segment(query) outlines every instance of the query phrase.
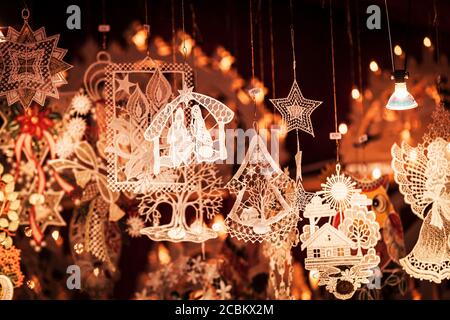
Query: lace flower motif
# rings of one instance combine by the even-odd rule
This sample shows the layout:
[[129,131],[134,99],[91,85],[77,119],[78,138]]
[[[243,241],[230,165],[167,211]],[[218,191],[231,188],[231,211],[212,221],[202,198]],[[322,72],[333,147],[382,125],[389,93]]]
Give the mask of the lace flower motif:
[[72,110],[76,113],[80,115],[87,115],[92,107],[92,102],[87,95],[82,93],[77,93],[72,99],[71,104]]
[[75,140],[81,140],[86,130],[87,125],[84,119],[77,117],[70,119],[69,123],[67,125],[67,132],[69,136]]

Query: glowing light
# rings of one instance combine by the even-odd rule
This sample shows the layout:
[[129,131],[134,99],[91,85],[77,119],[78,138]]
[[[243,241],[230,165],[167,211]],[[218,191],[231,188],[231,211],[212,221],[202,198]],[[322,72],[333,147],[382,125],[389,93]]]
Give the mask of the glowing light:
[[389,99],[388,104],[387,102],[386,108],[392,110],[406,110],[416,108],[418,105],[413,96],[409,93],[407,89],[406,82],[402,81],[403,82],[396,82],[394,92]]
[[93,269],[93,273],[97,278],[99,275],[100,271],[101,270],[97,267]]
[[425,37],[423,40],[423,45],[428,48],[430,48],[432,46],[431,39],[429,37]]
[[401,47],[398,45],[397,44],[394,48],[394,51],[395,55],[400,56],[401,56],[403,52]]
[[134,43],[138,50],[143,51],[145,51],[147,48],[147,31],[143,28],[142,28],[135,33],[131,39],[132,42]]
[[354,100],[356,100],[360,98],[360,93],[358,89],[357,88],[353,88],[351,92],[351,95]]
[[74,249],[75,253],[79,254],[83,253],[84,249],[84,245],[81,243],[77,243],[74,245]]
[[345,123],[341,123],[338,128],[339,133],[342,133],[340,134],[345,135],[348,131],[348,127]]
[[309,279],[310,285],[313,290],[317,290],[318,286],[319,278],[319,271],[317,270],[311,270],[309,273]]
[[167,56],[171,54],[171,50],[170,46],[162,39],[163,38],[157,37],[154,41],[157,51],[158,55],[163,56]]
[[370,70],[373,72],[377,72],[379,69],[379,67],[376,61],[372,60],[369,65]]
[[376,167],[372,170],[372,175],[373,179],[377,179],[381,177],[382,174],[380,168]]
[[181,54],[186,54],[184,55],[189,56],[191,53],[194,46],[194,40],[186,35],[187,38],[183,41],[181,43],[179,47],[179,50]]
[[158,249],[158,257],[160,264],[165,265],[169,263],[170,263],[171,259],[169,251],[163,244],[159,244]]
[[51,235],[52,235],[52,238],[56,241],[58,241],[60,234],[58,230],[54,230],[56,231],[53,231]]
[[32,235],[32,229],[30,227],[26,227],[25,230],[25,234],[27,237],[31,237]]
[[405,140],[406,141],[410,139],[411,135],[409,130],[407,129],[405,129],[401,131],[401,136],[402,140]]
[[34,289],[36,285],[34,281],[32,280],[28,280],[26,283],[29,288],[29,289],[33,290]]

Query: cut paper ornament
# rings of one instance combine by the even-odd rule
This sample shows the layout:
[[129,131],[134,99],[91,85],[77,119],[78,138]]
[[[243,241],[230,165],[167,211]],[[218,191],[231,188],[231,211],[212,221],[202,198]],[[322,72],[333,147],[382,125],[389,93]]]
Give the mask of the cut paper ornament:
[[260,135],[255,135],[250,142],[249,148],[241,165],[236,173],[226,186],[232,194],[236,194],[236,200],[225,221],[228,231],[231,236],[243,241],[258,242],[268,241],[274,244],[279,244],[285,242],[292,230],[296,227],[299,216],[297,207],[296,190],[295,182],[281,170],[270,155]]
[[[222,182],[221,177],[217,175],[216,169],[213,164],[203,164],[199,165],[191,165],[186,168],[186,182],[180,190],[163,189],[137,197],[140,201],[139,208],[140,215],[145,217],[145,223],[151,223],[151,226],[141,229],[141,234],[146,235],[154,241],[188,242],[201,243],[218,236],[217,232],[212,229],[206,224],[206,220],[212,219],[219,211],[222,204],[222,197],[220,189]],[[162,209],[165,207],[170,207],[171,214],[170,221],[166,223],[168,216],[162,216]],[[193,213],[194,218],[189,222],[188,218],[189,213]]]
[[412,251],[404,258],[399,261],[407,273],[416,278],[440,283],[444,280],[450,278],[450,146],[450,142],[438,137],[428,143],[420,144],[416,147],[409,146],[406,142],[402,142],[401,146],[394,144],[391,151],[393,159],[391,165],[394,171],[394,177],[399,186],[399,190],[404,196],[405,202],[411,205],[412,210],[423,222],[417,242]]
[[224,104],[213,98],[193,91],[193,87],[186,86],[179,90],[179,95],[158,112],[145,132],[144,138],[152,144],[153,154],[153,173],[158,174],[164,168],[177,168],[183,165],[198,164],[203,162],[210,163],[228,158],[225,143],[225,125],[233,120],[234,112]]
[[[170,172],[154,171],[155,163],[159,162],[159,157],[154,158],[154,141],[145,138],[145,132],[151,123],[153,118],[157,119],[167,103],[172,97],[176,87],[192,86],[192,69],[186,64],[158,63],[147,57],[143,61],[136,63],[109,63],[106,68],[106,87],[105,92],[107,107],[107,117],[108,121],[107,136],[108,183],[112,191],[130,191],[136,193],[143,193],[162,188],[176,188],[181,187],[179,179],[168,179],[173,176]],[[161,172],[162,176],[158,177]]]
[[318,227],[320,219],[324,218],[329,221],[336,213],[335,209],[317,194],[306,207],[303,216],[308,219],[310,223],[303,227],[303,232],[300,236],[302,250],[307,250],[307,257],[305,261],[305,269],[309,270],[318,276],[318,285],[323,286],[338,299],[350,299],[362,284],[367,284],[374,275],[374,270],[378,265],[380,261],[374,248],[380,238],[379,227],[374,213],[367,209],[368,200],[364,195],[356,194],[351,197],[351,207],[344,210],[343,217],[339,226],[335,227],[327,222]]
[[73,67],[62,60],[68,50],[62,49],[57,47],[59,35],[55,35],[50,37],[46,36],[45,28],[41,28],[34,32],[28,23],[28,19],[30,14],[28,9],[23,9],[22,16],[24,22],[20,32],[9,26],[6,38],[0,41],[0,95],[6,96],[8,106],[18,102],[26,109],[30,106],[33,101],[43,106],[47,97],[59,98],[57,87],[67,83],[63,73]]

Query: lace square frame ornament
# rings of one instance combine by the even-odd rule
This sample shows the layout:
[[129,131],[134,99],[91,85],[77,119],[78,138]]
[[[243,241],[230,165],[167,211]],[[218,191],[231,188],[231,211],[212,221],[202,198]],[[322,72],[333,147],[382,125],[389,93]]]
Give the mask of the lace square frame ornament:
[[175,190],[184,184],[184,168],[163,170],[156,175],[153,170],[153,149],[152,142],[145,140],[144,133],[150,124],[155,114],[172,99],[177,95],[179,89],[193,84],[193,76],[192,69],[186,64],[168,63],[155,61],[148,57],[143,60],[135,63],[109,63],[106,67],[106,81],[105,85],[106,111],[108,120],[107,131],[107,156],[108,186],[113,191],[127,191],[137,193],[145,193],[153,190],[168,189]]

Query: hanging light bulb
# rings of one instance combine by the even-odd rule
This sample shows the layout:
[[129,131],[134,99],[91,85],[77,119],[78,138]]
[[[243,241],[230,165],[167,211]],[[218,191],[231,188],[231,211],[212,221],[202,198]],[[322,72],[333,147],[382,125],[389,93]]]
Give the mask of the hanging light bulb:
[[408,79],[408,73],[404,70],[396,70],[391,77],[391,79],[395,80],[395,87],[394,92],[389,99],[386,108],[392,110],[406,110],[416,108],[418,105],[412,95],[408,92],[406,84],[406,79]]

